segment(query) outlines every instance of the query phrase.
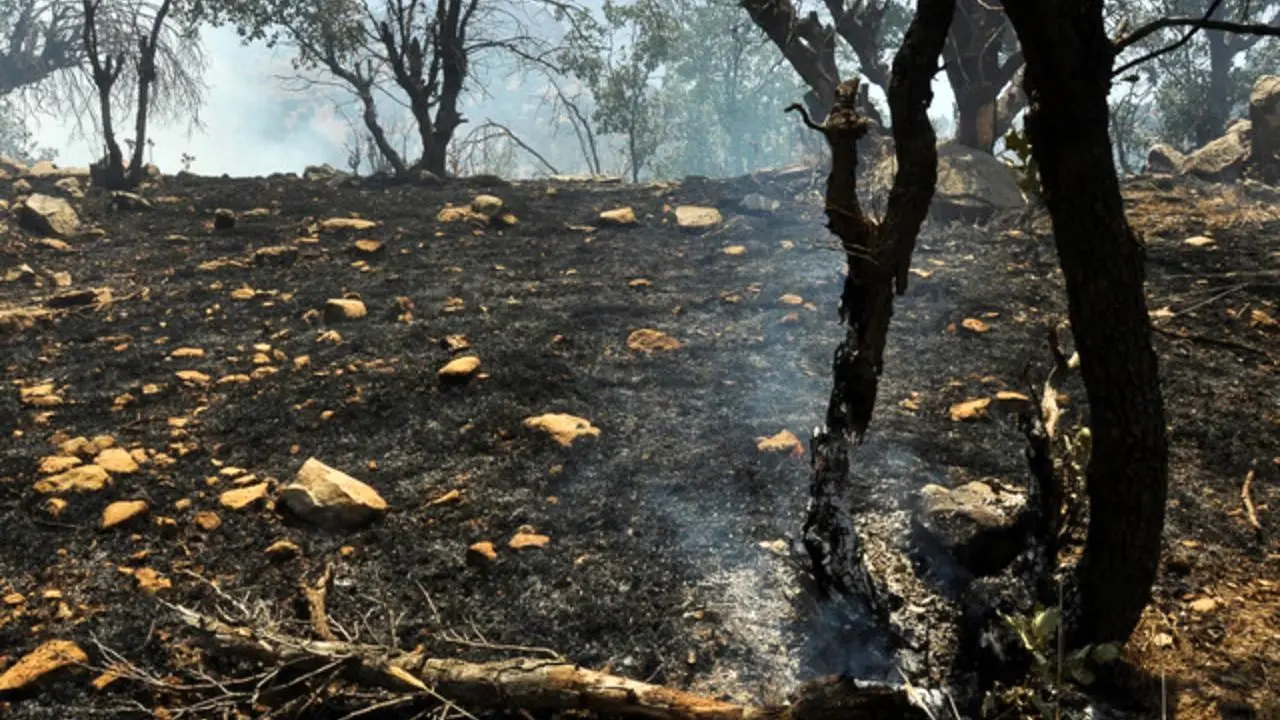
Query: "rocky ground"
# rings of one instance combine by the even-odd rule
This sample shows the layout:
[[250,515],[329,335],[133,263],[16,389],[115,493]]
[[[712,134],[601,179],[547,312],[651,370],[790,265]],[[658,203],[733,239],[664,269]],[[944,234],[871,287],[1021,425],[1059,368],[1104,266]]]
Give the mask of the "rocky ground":
[[[79,224],[52,201],[27,202],[53,222],[13,209],[0,236],[0,337],[5,385],[0,400],[0,705],[6,717],[68,717],[164,699],[103,671],[121,658],[160,677],[203,667],[169,603],[208,609],[234,598],[282,624],[299,618],[299,585],[332,568],[326,607],[339,636],[479,659],[511,654],[500,646],[547,647],[589,667],[743,701],[778,702],[804,677],[842,670],[872,677],[890,672],[873,647],[826,645],[787,542],[797,537],[808,480],[803,442],[825,408],[842,262],[821,222],[820,179],[801,171],[730,181],[632,185],[574,182],[451,182],[430,186],[268,179],[159,178],[137,197],[104,198],[52,173],[12,182],[11,201],[30,192],[70,200]],[[1158,596],[1119,668],[1100,684],[1143,716],[1158,711],[1162,678],[1174,718],[1269,717],[1280,694],[1280,386],[1277,382],[1280,206],[1266,190],[1147,179],[1127,186],[1131,214],[1151,248],[1150,283],[1174,449],[1168,541]],[[880,411],[859,468],[905,509],[927,483],[1025,485],[1020,433],[999,405],[968,402],[1023,389],[1026,363],[1047,364],[1043,327],[1064,314],[1061,285],[1045,217],[1033,212],[1002,216],[987,227],[931,227],[919,243],[912,286],[895,317]],[[61,657],[91,666],[40,676]],[[314,513],[335,494],[358,508]],[[1067,406],[1082,407],[1083,390],[1067,386]]]

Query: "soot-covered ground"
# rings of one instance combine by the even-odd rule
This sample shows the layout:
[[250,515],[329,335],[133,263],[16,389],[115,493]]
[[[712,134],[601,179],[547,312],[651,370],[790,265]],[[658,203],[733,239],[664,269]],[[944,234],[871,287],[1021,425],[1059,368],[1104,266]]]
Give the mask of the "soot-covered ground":
[[[119,211],[93,194],[76,205],[92,231],[59,249],[8,224],[0,251],[0,335],[4,380],[0,401],[0,671],[49,638],[73,639],[102,664],[95,641],[159,672],[191,661],[166,603],[207,604],[208,579],[285,617],[294,617],[299,578],[333,563],[330,615],[362,638],[467,657],[485,654],[446,637],[553,649],[584,665],[742,700],[777,702],[805,675],[868,666],[861,649],[819,653],[794,565],[774,541],[796,537],[806,500],[807,466],[803,451],[761,451],[758,441],[787,429],[804,441],[826,407],[842,259],[823,227],[813,176],[792,172],[731,181],[640,186],[563,182],[397,186],[273,179],[164,178],[145,192],[155,209]],[[1131,213],[1150,246],[1149,295],[1157,320],[1174,455],[1167,552],[1156,599],[1126,658],[1149,678],[1167,674],[1177,717],[1217,717],[1274,704],[1280,681],[1280,442],[1280,391],[1276,375],[1280,224],[1274,198],[1230,188],[1144,181],[1128,186]],[[957,422],[952,404],[1024,387],[1024,366],[1048,363],[1043,327],[1065,312],[1060,279],[1044,216],[1029,213],[988,227],[929,228],[917,249],[912,287],[898,306],[877,419],[858,468],[905,508],[921,485],[993,477],[1013,487],[1025,483],[1020,435],[1000,413]],[[219,501],[248,474],[284,485],[310,456],[365,481],[386,499],[391,511],[365,530],[324,531],[293,520],[263,502],[233,511]],[[58,513],[34,488],[67,438],[109,436],[142,461],[103,490],[69,495]],[[94,691],[86,675],[25,696],[4,711],[18,717],[63,717],[69,708],[110,707],[116,690]],[[439,210],[493,193],[516,218],[513,226],[438,221]],[[524,418],[554,412],[581,416],[601,430],[566,447],[523,425]],[[725,220],[702,233],[677,228],[673,208],[685,204],[718,206]],[[436,372],[456,354],[478,355],[482,375],[462,386],[441,386]],[[319,314],[328,299],[351,295],[363,300],[369,315],[329,327]],[[150,513],[124,526],[100,530],[101,513],[112,501],[140,499]],[[50,296],[86,288],[109,289],[112,301],[49,311]],[[676,338],[679,349],[649,352],[628,347],[629,333],[646,327]],[[378,223],[368,230],[316,230],[316,220],[357,215]],[[521,527],[551,537],[546,546],[513,551],[506,543]],[[761,215],[739,210],[748,192],[780,200],[779,210]],[[633,207],[634,226],[602,226],[599,213]],[[1251,495],[1262,530],[1250,527],[1240,488],[1252,467]],[[264,551],[282,538],[300,546],[300,557],[282,561]],[[468,562],[467,547],[492,540],[497,559]],[[253,257],[259,248],[296,247],[292,262]],[[240,213],[232,230],[212,227],[218,207]],[[1155,708],[1152,687],[1137,686],[1136,704]],[[458,334],[471,344],[459,354],[445,339]],[[62,194],[50,181],[35,180],[37,192]],[[1083,389],[1069,385],[1070,403],[1084,405]]]

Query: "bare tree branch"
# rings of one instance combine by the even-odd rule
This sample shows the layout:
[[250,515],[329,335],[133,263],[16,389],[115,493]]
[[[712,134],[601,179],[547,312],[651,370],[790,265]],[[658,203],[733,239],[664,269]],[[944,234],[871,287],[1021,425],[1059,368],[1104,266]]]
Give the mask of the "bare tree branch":
[[1191,29],[1175,42],[1149,52],[1114,69],[1113,76],[1120,75],[1139,65],[1176,50],[1190,41],[1196,33],[1206,29],[1244,35],[1265,36],[1280,36],[1280,23],[1275,22],[1268,24],[1235,22],[1212,19],[1213,15],[1221,5],[1224,0],[1213,0],[1202,17],[1166,17],[1155,20],[1114,41],[1113,46],[1116,55],[1156,32],[1165,29],[1179,27],[1190,27]]

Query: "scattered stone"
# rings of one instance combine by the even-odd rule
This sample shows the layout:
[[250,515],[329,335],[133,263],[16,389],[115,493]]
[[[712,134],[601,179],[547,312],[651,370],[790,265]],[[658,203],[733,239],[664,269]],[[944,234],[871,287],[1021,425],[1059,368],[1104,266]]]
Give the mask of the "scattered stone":
[[55,519],[61,515],[64,510],[68,507],[68,503],[64,498],[54,497],[46,500],[45,505],[45,509],[48,514]]
[[451,352],[459,352],[471,348],[471,344],[469,340],[465,335],[459,334],[446,335],[442,342],[443,346]]
[[37,245],[61,252],[67,252],[71,250],[71,245],[64,241],[56,238],[48,237],[37,238],[34,242]]
[[219,501],[222,506],[228,509],[238,511],[246,508],[267,496],[268,492],[268,483],[263,482],[252,485],[241,487],[223,492],[220,496]]
[[324,310],[324,320],[326,324],[331,324],[363,318],[367,315],[367,308],[361,300],[345,298],[346,299],[329,299],[326,303]]
[[780,201],[763,195],[759,193],[750,193],[743,198],[740,204],[743,211],[751,214],[766,215],[772,214],[778,211],[781,206]]
[[539,416],[527,418],[523,421],[524,427],[534,430],[540,430],[550,435],[556,442],[565,447],[571,446],[574,441],[581,437],[598,437],[601,433],[600,429],[595,427],[586,419],[562,413],[550,413]]
[[72,283],[72,277],[68,272],[62,271],[58,271],[51,274],[55,287],[64,288],[69,287]]
[[16,208],[19,226],[33,233],[43,235],[51,235],[62,238],[72,237],[80,231],[81,223],[78,214],[66,199],[42,194],[32,194]]
[[675,211],[677,226],[685,230],[698,231],[705,231],[720,225],[723,221],[722,215],[718,209],[713,207],[691,206],[676,206]]
[[111,482],[109,473],[102,467],[90,464],[76,467],[62,473],[45,478],[35,483],[34,490],[42,494],[61,494],[71,492],[94,492],[102,490]]
[[[289,267],[296,263],[299,251],[296,246],[286,245],[265,246],[254,251],[251,258],[255,266],[264,267],[264,266]],[[243,299],[251,299],[255,293],[249,288],[249,297]]]
[[746,254],[748,250],[744,245],[732,245],[724,248],[722,253],[732,256],[738,256]]
[[921,540],[940,546],[972,573],[979,576],[994,574],[1006,567],[1022,549],[1022,529],[1018,522],[1026,505],[1025,495],[996,491],[986,483],[973,481],[951,490],[931,483],[922,488],[919,505],[913,519],[913,528]]
[[757,438],[757,451],[764,453],[789,453],[799,456],[803,456],[806,448],[796,435],[787,429],[783,429],[773,436]]
[[463,356],[452,360],[438,370],[438,377],[443,381],[459,381],[469,379],[474,376],[481,365],[480,359],[475,356]]
[[384,499],[370,486],[313,458],[309,458],[299,470],[293,482],[280,491],[280,502],[296,515],[314,524],[333,529],[352,527],[365,524],[386,512],[388,506]]
[[132,192],[122,191],[113,191],[111,194],[111,199],[115,209],[127,211],[150,210],[154,207],[150,201],[140,195]]
[[126,523],[147,513],[149,509],[148,503],[143,500],[134,500],[130,501],[119,501],[111,503],[103,510],[101,521],[101,528],[106,529]]
[[514,534],[508,543],[508,547],[516,551],[532,548],[542,548],[546,546],[550,543],[551,538],[549,536],[522,529]]
[[1216,244],[1216,241],[1210,237],[1202,235],[1198,235],[1186,239],[1184,243],[1192,247],[1204,247]]
[[213,227],[217,230],[228,230],[234,228],[237,222],[237,216],[235,212],[229,209],[223,208],[219,208],[214,211]]
[[1205,597],[1193,601],[1189,604],[1189,608],[1194,612],[1198,614],[1207,614],[1215,611],[1219,608],[1219,603],[1215,598]]
[[287,539],[281,539],[274,542],[265,549],[264,554],[275,560],[286,560],[295,558],[301,555],[301,549],[294,541]]
[[38,467],[38,471],[42,474],[54,474],[64,472],[82,464],[83,462],[79,457],[62,455],[48,456],[42,459]]
[[114,474],[127,474],[135,472],[139,469],[139,465],[128,451],[118,447],[103,450],[95,457],[93,463]]
[[638,219],[633,209],[629,207],[623,207],[602,212],[599,217],[600,224],[616,226],[628,226],[638,224]]
[[803,305],[804,301],[803,297],[795,294],[783,294],[779,299],[782,304],[796,306]]
[[0,693],[27,689],[47,677],[63,669],[86,665],[89,661],[87,654],[74,642],[66,640],[49,640],[22,658],[0,674]]
[[190,347],[179,347],[172,351],[169,356],[170,358],[181,359],[195,359],[204,358],[206,354],[204,350],[200,348]]
[[956,422],[977,420],[986,417],[988,407],[991,402],[991,398],[980,398],[965,401],[952,405],[950,409],[950,416],[952,420]]
[[962,327],[972,332],[980,334],[988,332],[990,328],[989,324],[977,318],[964,318],[961,323]]
[[180,370],[174,374],[182,381],[195,384],[208,384],[212,379],[209,375],[199,371],[193,370]]
[[648,353],[678,350],[682,345],[680,341],[656,329],[643,328],[632,331],[627,338],[627,345],[631,350]]
[[493,195],[483,194],[474,198],[470,204],[470,209],[474,212],[487,218],[491,218],[501,212],[504,206],[502,199]]
[[221,518],[216,512],[207,510],[197,512],[193,519],[197,527],[206,532],[212,532],[221,526],[222,522]]
[[353,250],[355,254],[368,258],[378,257],[385,254],[385,245],[380,241],[369,239],[358,239],[353,244]]
[[479,564],[497,559],[497,552],[494,543],[487,541],[482,541],[470,545],[467,550],[466,557],[468,564]]
[[336,217],[323,220],[319,223],[319,229],[323,231],[341,231],[345,230],[356,231],[362,231],[372,229],[378,226],[377,222],[363,218],[345,217]]
[[146,567],[139,568],[117,567],[118,571],[123,574],[133,576],[138,585],[139,589],[148,594],[155,594],[162,590],[172,588],[172,582],[154,569]]

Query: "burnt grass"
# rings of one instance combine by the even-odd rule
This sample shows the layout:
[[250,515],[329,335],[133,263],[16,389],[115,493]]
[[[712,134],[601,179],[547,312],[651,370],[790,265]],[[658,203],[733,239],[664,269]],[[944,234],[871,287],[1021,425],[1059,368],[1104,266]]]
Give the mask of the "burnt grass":
[[[806,501],[808,467],[803,455],[761,453],[756,441],[788,428],[805,442],[825,410],[843,260],[823,227],[814,177],[774,176],[642,186],[537,182],[422,186],[169,176],[145,192],[155,209],[121,212],[92,191],[79,205],[84,221],[103,230],[52,250],[9,223],[0,258],[5,271],[27,263],[38,274],[0,283],[0,309],[35,308],[57,292],[50,274],[69,272],[73,288],[111,288],[113,303],[59,311],[29,327],[0,330],[5,386],[0,396],[0,594],[21,593],[24,602],[0,607],[0,671],[47,638],[74,638],[101,664],[97,641],[160,675],[191,662],[174,615],[156,600],[211,609],[217,600],[202,576],[286,622],[298,619],[298,580],[333,564],[330,616],[361,640],[479,659],[508,655],[484,644],[548,647],[583,665],[744,701],[779,702],[804,677],[847,670],[875,678],[891,670],[868,646],[830,647],[806,612],[802,564],[759,545],[797,537]],[[1139,715],[1158,705],[1153,668],[1167,669],[1183,718],[1264,707],[1280,674],[1276,576],[1280,576],[1276,331],[1250,313],[1276,318],[1279,221],[1198,217],[1192,206],[1221,189],[1151,186],[1130,185],[1134,197],[1184,199],[1185,220],[1148,237],[1150,306],[1178,313],[1157,321],[1173,454],[1166,560],[1153,607],[1116,676]],[[1066,312],[1045,217],[1033,212],[974,226],[929,227],[920,240],[911,287],[896,310],[877,417],[858,459],[860,475],[879,483],[888,508],[906,508],[921,485],[993,477],[1012,487],[1026,484],[1021,438],[1011,416],[953,422],[950,405],[1004,390],[1026,391],[1024,368],[1048,366],[1044,326]],[[287,482],[310,456],[376,487],[392,509],[369,528],[327,532],[260,505],[238,512],[218,506],[220,465]],[[114,435],[120,445],[167,454],[100,492],[73,495],[56,518],[32,487],[59,431],[66,436]],[[117,707],[127,688],[98,692],[74,677],[5,707],[8,717],[65,717],[68,709]],[[500,196],[518,221],[511,227],[436,222],[437,211],[483,192]],[[521,422],[548,411],[584,416],[602,431],[565,449]],[[436,373],[453,355],[442,339],[465,334],[487,375],[462,386],[441,386]],[[726,222],[704,234],[680,231],[669,208],[682,204],[718,205]],[[120,499],[147,499],[151,515],[127,528],[98,529],[102,508]],[[312,311],[350,292],[365,301],[368,317],[328,327]],[[371,230],[320,232],[315,243],[297,243],[313,220],[353,214],[379,222]],[[657,328],[683,343],[675,351],[644,353],[626,346],[629,332]],[[65,403],[52,409],[21,404],[18,386],[52,380]],[[217,383],[224,376],[254,371],[255,344],[267,344],[273,374],[243,383]],[[158,570],[173,586],[149,596],[120,567]],[[738,210],[748,191],[781,199],[780,211],[760,217]],[[544,548],[511,551],[505,542],[525,525],[552,538]],[[591,228],[601,210],[634,207],[637,226]],[[1240,485],[1251,466],[1260,534],[1244,519]],[[294,262],[254,264],[255,249],[296,245]],[[285,537],[302,547],[299,560],[272,560],[263,549]],[[467,563],[467,545],[488,539],[499,549],[496,561]],[[217,207],[243,213],[232,230],[211,227]],[[358,238],[383,242],[381,254],[362,259],[351,247]],[[1188,600],[1208,596],[1221,601],[1213,614],[1188,611]],[[181,382],[178,370],[199,370],[215,379],[209,386]],[[205,531],[192,520],[199,511],[215,511],[222,525]],[[1182,242],[1212,225],[1215,244],[1203,248]],[[1083,389],[1073,379],[1068,407],[1087,413]],[[177,347],[201,348],[204,358],[171,359]],[[964,329],[964,318],[983,319],[987,333]],[[244,286],[258,291],[251,300],[231,297]],[[461,500],[432,504],[455,489]]]

